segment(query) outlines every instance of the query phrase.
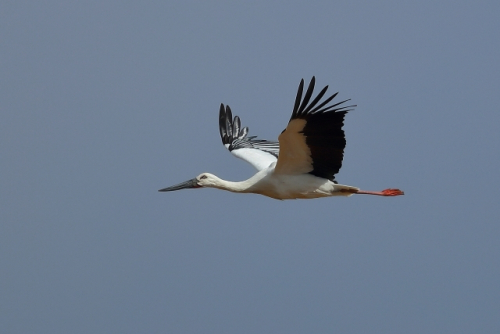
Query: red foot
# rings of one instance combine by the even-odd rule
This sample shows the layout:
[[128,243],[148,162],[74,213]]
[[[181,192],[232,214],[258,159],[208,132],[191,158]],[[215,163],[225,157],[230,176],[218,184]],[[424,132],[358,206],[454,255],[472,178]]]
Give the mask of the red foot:
[[386,189],[382,191],[381,192],[383,196],[393,196],[404,195],[404,192],[398,189]]
[[355,193],[358,194],[376,195],[381,196],[393,196],[404,195],[404,192],[398,189],[386,189],[382,191],[369,191],[359,190]]

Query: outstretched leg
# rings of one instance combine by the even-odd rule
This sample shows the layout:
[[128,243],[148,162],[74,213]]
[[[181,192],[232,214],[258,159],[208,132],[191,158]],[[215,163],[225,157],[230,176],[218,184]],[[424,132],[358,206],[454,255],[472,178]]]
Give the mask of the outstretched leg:
[[386,189],[379,192],[375,191],[367,191],[359,190],[354,194],[366,194],[370,195],[387,196],[395,196],[404,195],[404,192],[398,189]]

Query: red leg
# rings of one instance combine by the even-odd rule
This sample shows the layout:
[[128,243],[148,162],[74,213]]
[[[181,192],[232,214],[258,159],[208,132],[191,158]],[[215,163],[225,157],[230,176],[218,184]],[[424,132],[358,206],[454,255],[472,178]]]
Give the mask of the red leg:
[[384,190],[379,192],[375,191],[366,191],[360,190],[355,193],[357,194],[366,194],[370,195],[387,196],[393,196],[404,195],[404,192],[398,189],[386,189]]

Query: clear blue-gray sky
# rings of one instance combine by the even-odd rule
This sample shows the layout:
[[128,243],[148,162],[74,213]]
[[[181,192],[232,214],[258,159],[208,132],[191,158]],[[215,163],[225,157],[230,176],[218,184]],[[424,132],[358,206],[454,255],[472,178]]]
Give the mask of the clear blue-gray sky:
[[[153,1],[98,1],[4,1],[0,6],[1,49],[0,54],[0,333],[500,333],[500,61],[500,2],[496,1]],[[218,131],[218,104],[229,104],[252,134],[273,141],[288,123],[299,79],[316,75],[318,86],[329,85],[343,99],[350,98],[358,107],[345,118],[347,146],[338,182],[374,191],[397,186],[407,194],[397,198],[359,196],[283,202],[256,195],[240,195],[210,189],[160,193],[156,191],[208,171],[228,180],[242,180],[255,173],[251,166],[232,157],[221,144]]]

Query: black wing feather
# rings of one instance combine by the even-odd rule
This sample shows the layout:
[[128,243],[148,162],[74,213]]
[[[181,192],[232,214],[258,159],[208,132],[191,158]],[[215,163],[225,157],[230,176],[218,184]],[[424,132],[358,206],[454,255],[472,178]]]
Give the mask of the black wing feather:
[[238,116],[232,117],[231,107],[222,105],[221,103],[219,115],[219,129],[223,145],[227,146],[229,151],[242,148],[254,148],[271,154],[277,158],[279,153],[279,142],[267,141],[268,140],[255,139],[256,136],[247,137],[248,131],[248,127],[241,128],[241,123]]
[[333,94],[320,104],[316,106],[328,89],[328,85],[317,95],[309,105],[308,104],[313,92],[315,84],[315,77],[312,77],[308,88],[303,100],[302,99],[304,80],[300,82],[292,114],[290,121],[297,119],[305,119],[306,123],[302,131],[303,134],[306,138],[306,145],[310,148],[313,165],[313,170],[309,173],[316,176],[334,181],[334,177],[339,171],[342,165],[344,150],[346,143],[344,132],[342,128],[344,124],[344,117],[347,112],[353,110],[354,105],[340,106],[350,100],[345,100],[325,107],[328,103],[336,97],[338,93]]

